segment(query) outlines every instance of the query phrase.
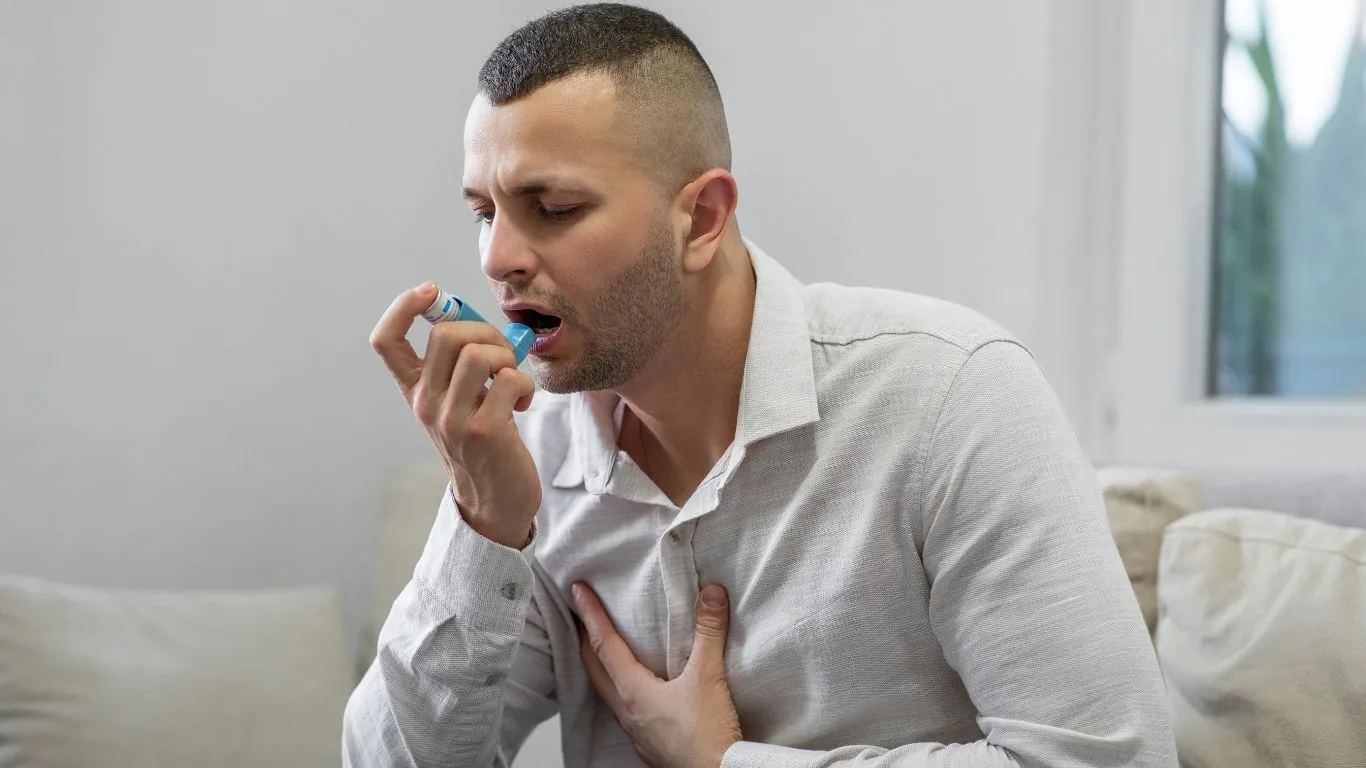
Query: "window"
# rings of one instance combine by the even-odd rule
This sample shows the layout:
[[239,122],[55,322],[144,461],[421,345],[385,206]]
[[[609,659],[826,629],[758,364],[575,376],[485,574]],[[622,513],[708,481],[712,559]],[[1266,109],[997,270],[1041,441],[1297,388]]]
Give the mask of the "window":
[[1218,170],[1218,225],[1215,238],[1208,390],[1211,396],[1366,397],[1366,0],[1319,0],[1308,6],[1301,0],[1227,0],[1225,4]]
[[1366,472],[1366,28],[1364,0],[1146,0],[1115,5],[1123,44],[1105,81],[1120,85],[1112,137],[1120,160],[1111,177],[1101,178],[1096,206],[1098,251],[1112,256],[1108,423],[1100,460],[1193,468],[1325,472]]

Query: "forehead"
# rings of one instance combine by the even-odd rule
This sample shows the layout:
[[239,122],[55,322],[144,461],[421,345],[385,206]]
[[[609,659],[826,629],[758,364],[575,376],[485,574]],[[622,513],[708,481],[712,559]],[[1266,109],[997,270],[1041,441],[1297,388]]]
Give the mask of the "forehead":
[[615,84],[604,74],[580,74],[554,81],[516,100],[495,107],[483,94],[476,96],[466,119],[464,142],[465,165],[464,180],[466,187],[512,186],[530,175],[569,175],[605,178],[622,171],[632,158],[631,146],[625,138]]

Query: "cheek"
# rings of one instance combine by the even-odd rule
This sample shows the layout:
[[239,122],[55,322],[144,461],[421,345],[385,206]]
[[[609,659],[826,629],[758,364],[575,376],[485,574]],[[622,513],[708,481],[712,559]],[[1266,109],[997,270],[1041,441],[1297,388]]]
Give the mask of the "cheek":
[[610,285],[612,279],[639,257],[639,248],[632,250],[631,236],[618,230],[586,228],[582,231],[568,233],[542,255],[542,264],[548,267],[553,264],[554,281],[566,295],[572,297],[576,304],[582,305],[582,300],[595,298]]

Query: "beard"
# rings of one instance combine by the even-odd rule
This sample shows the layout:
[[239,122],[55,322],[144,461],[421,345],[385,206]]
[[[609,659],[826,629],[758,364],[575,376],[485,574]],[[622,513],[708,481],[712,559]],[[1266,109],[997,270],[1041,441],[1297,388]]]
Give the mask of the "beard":
[[557,362],[533,358],[532,373],[539,386],[546,391],[558,393],[615,389],[629,382],[649,363],[666,340],[682,322],[686,305],[684,285],[676,263],[677,247],[667,216],[661,215],[652,225],[639,257],[616,276],[586,310],[581,312],[552,304],[564,320],[571,320],[583,338],[581,359],[573,362]]

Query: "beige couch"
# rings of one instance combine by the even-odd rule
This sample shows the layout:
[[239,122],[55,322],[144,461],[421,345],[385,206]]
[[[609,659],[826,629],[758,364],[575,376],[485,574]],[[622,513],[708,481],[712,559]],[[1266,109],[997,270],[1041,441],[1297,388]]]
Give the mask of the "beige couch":
[[1117,467],[1099,470],[1112,530],[1150,629],[1167,687],[1182,765],[1238,768],[1268,766],[1366,768],[1366,481],[1361,478],[1210,474],[1203,477],[1147,468]]
[[[373,656],[374,636],[422,550],[446,478],[426,465],[400,468],[387,480],[379,528],[373,596],[360,659],[347,659],[335,595],[317,590],[203,594],[109,592],[0,576],[0,768],[37,765],[89,768],[96,766],[337,766],[341,707],[357,673]],[[1113,531],[1149,626],[1167,682],[1183,764],[1205,768],[1283,766],[1366,768],[1366,477],[1276,477],[1117,467],[1098,470]],[[560,765],[557,722],[552,720],[532,735],[515,768],[555,768]]]

